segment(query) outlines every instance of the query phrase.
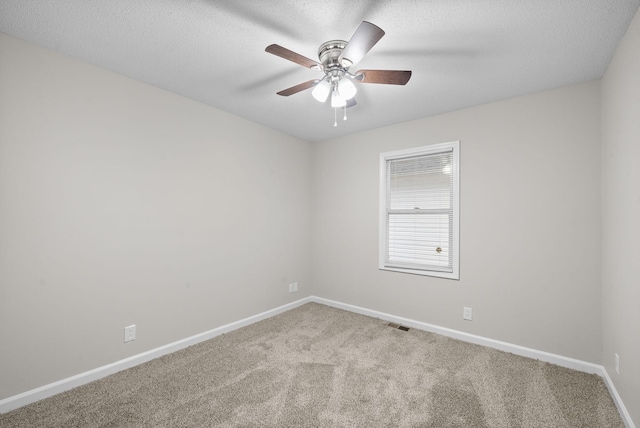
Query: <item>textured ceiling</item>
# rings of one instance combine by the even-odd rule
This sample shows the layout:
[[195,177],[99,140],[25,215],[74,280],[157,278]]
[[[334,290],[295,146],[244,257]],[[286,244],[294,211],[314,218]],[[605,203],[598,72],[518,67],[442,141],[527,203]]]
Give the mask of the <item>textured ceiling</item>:
[[[309,141],[317,141],[524,94],[600,78],[639,5],[640,0],[522,0],[344,1],[170,0],[0,0],[0,31],[218,108]],[[380,27],[387,33],[355,68],[413,70],[413,75],[407,86],[358,84],[358,105],[348,110],[349,119],[333,126],[334,112],[329,105],[316,102],[308,90],[288,97],[275,95],[278,91],[323,75],[263,51],[272,42],[317,60],[317,48],[330,39],[349,39],[363,19]]]

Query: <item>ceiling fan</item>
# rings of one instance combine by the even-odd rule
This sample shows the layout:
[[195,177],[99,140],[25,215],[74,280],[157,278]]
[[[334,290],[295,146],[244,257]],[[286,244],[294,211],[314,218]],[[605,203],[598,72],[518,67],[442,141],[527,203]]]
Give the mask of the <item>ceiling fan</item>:
[[[280,96],[289,96],[314,87],[312,94],[314,98],[320,102],[325,102],[331,95],[331,106],[336,110],[343,106],[345,110],[344,120],[346,120],[346,108],[356,105],[355,96],[357,89],[353,82],[404,85],[408,82],[411,76],[411,71],[391,70],[377,70],[363,69],[351,74],[349,69],[361,60],[378,41],[384,36],[385,32],[377,26],[367,21],[363,21],[348,42],[341,40],[331,40],[322,44],[318,50],[319,61],[315,61],[276,44],[269,45],[265,51],[308,68],[324,72],[324,76],[320,79],[314,79],[277,92]],[[336,120],[333,126],[337,126]]]

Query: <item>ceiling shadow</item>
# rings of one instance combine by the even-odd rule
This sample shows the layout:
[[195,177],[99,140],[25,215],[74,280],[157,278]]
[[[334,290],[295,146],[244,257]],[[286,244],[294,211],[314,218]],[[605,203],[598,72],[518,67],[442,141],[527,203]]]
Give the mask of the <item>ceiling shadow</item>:
[[463,57],[472,58],[487,54],[478,49],[464,48],[420,48],[418,49],[383,49],[376,51],[376,55],[382,55],[392,57],[413,57],[417,56],[422,57]]
[[363,2],[362,8],[359,13],[359,17],[363,19],[367,19],[375,13],[385,2],[384,0],[375,0]]
[[[264,78],[251,82],[241,86],[237,87],[238,91],[245,92],[252,91],[259,88],[271,85],[277,81],[282,80],[282,78],[291,76],[295,74],[298,74],[299,70],[295,69],[295,65],[290,70],[283,72],[264,77]],[[275,88],[273,89],[277,90],[286,89],[284,87],[279,89]],[[295,84],[295,82],[291,82],[291,86]],[[297,83],[302,83],[302,79],[301,81]],[[318,77],[322,77],[319,74]],[[312,78],[313,76],[309,77]]]
[[253,6],[263,4],[260,2],[247,2],[216,0],[204,0],[209,4],[216,9],[222,9],[225,11],[253,24],[261,25],[261,26],[280,33],[288,37],[300,39],[306,35],[306,32],[302,33],[294,30],[295,27],[300,28],[306,28],[305,26],[301,26],[297,23],[291,26],[286,25],[288,19],[277,19],[261,12],[259,8]]

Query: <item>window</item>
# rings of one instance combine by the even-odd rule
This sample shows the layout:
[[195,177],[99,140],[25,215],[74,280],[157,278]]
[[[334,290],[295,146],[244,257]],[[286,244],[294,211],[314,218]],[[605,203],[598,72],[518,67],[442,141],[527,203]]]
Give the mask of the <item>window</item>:
[[384,153],[380,154],[380,250],[379,269],[454,279],[459,279],[459,141]]

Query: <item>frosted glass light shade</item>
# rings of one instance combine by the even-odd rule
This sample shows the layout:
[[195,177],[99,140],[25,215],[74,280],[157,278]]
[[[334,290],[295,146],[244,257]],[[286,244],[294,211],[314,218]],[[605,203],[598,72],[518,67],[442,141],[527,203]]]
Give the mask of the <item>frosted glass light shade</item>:
[[357,89],[353,82],[349,78],[343,77],[338,84],[338,89],[341,96],[346,100],[348,100],[352,98],[356,95]]
[[317,84],[312,91],[312,95],[317,101],[321,102],[325,102],[329,96],[331,85],[327,80],[323,80]]
[[331,103],[331,107],[334,108],[342,107],[346,106],[346,100],[340,93],[336,88],[332,93]]

